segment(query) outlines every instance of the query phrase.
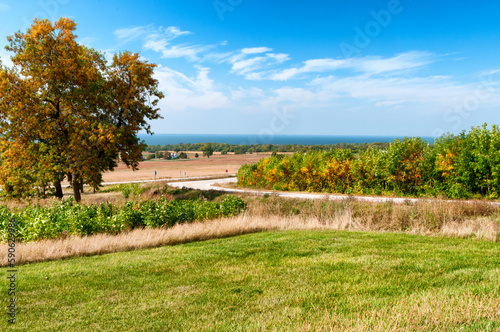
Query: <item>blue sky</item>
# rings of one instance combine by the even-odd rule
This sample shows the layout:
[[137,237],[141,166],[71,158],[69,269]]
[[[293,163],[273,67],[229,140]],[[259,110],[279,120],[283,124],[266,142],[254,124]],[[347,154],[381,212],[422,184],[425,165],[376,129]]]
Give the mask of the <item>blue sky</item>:
[[158,65],[155,74],[166,97],[160,104],[164,119],[151,122],[154,133],[191,133],[281,135],[367,135],[436,136],[444,132],[456,133],[483,123],[500,124],[500,94],[500,1],[486,1],[474,4],[464,1],[407,0],[361,1],[313,0],[305,1],[251,0],[115,1],[39,0],[12,1],[0,0],[0,56],[4,65],[9,65],[9,53],[3,49],[8,35],[26,29],[34,17],[55,20],[62,16],[76,20],[79,42],[103,52],[110,58],[114,52],[126,50],[140,53],[143,58]]

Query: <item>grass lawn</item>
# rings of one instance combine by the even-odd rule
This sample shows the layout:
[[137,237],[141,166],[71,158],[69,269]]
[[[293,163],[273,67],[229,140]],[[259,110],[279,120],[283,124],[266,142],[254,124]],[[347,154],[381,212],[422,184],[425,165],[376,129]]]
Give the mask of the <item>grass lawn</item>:
[[[288,231],[284,232],[266,232],[168,247],[18,266],[17,322],[14,326],[7,323],[7,315],[3,314],[0,323],[0,330],[53,331],[154,331],[205,330],[210,331],[301,330],[444,331],[495,331],[500,329],[500,244],[470,239],[431,237],[402,234],[329,231]],[[7,268],[2,268],[1,286],[4,311],[7,300]]]

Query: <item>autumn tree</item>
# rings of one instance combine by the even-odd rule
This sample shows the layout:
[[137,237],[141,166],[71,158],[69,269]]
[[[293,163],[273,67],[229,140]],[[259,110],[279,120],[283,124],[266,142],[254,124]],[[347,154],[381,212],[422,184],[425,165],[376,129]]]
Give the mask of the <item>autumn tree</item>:
[[147,120],[160,118],[156,102],[164,96],[157,89],[158,82],[153,77],[154,65],[140,60],[138,55],[126,52],[115,55],[111,64],[107,65],[103,55],[76,42],[75,23],[66,17],[52,24],[49,20],[35,20],[26,33],[19,32],[7,38],[9,43],[6,49],[14,53],[12,57],[13,68],[0,68],[0,182],[8,195],[17,196],[45,195],[48,189],[53,185],[57,197],[62,197],[61,182],[67,179],[72,185],[75,198],[78,202],[84,183],[96,188],[102,183],[102,173],[114,169],[117,159],[136,170],[144,147],[137,137],[139,129],[151,133]]

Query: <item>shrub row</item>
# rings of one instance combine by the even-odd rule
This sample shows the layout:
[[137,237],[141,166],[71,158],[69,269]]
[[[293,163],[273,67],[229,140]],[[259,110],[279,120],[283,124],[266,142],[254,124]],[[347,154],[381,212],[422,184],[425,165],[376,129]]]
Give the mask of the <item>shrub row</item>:
[[98,205],[88,205],[78,204],[71,198],[56,202],[48,206],[32,206],[19,210],[10,210],[4,206],[0,206],[0,240],[6,243],[8,235],[8,222],[13,216],[16,220],[16,240],[26,242],[60,237],[64,234],[81,236],[99,233],[110,233],[115,234],[131,228],[142,227],[148,227],[171,226],[178,223],[232,216],[240,213],[245,207],[245,203],[239,198],[229,195],[221,203],[198,200],[181,200],[171,201],[161,198],[157,201],[127,202],[122,206],[117,206],[110,203],[102,203]]
[[131,194],[134,196],[138,196],[144,192],[145,188],[141,187],[139,183],[126,183],[128,184],[124,184],[110,185],[99,189],[99,191],[104,193],[109,192],[121,191],[122,194],[124,198],[129,198]]
[[498,126],[493,125],[490,131],[485,124],[481,127],[473,127],[469,133],[464,132],[456,136],[448,134],[436,139],[432,146],[420,138],[411,138],[397,139],[385,150],[371,148],[356,154],[347,149],[315,151],[304,154],[299,152],[292,156],[274,155],[255,164],[243,165],[237,173],[239,186],[261,187],[278,190],[324,192],[351,194],[399,195],[420,196],[444,196],[452,198],[485,198],[497,199],[500,193],[500,132]]

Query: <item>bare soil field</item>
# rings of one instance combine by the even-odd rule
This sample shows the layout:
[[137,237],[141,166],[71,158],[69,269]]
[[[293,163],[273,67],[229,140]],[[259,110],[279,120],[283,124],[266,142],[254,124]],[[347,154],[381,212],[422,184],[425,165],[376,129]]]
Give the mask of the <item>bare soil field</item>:
[[[184,160],[153,160],[141,162],[138,170],[134,171],[130,168],[127,168],[125,164],[121,163],[118,166],[113,172],[108,172],[103,174],[103,183],[130,181],[147,180],[151,180],[155,178],[153,171],[157,172],[156,179],[164,179],[184,177],[209,176],[221,176],[229,174],[235,174],[243,164],[254,163],[270,155],[269,153],[238,155],[231,154],[223,155],[219,153],[215,153],[210,158],[202,157],[202,152],[197,152],[191,151],[186,153],[190,159]],[[199,153],[199,158],[195,158],[195,153]]]

